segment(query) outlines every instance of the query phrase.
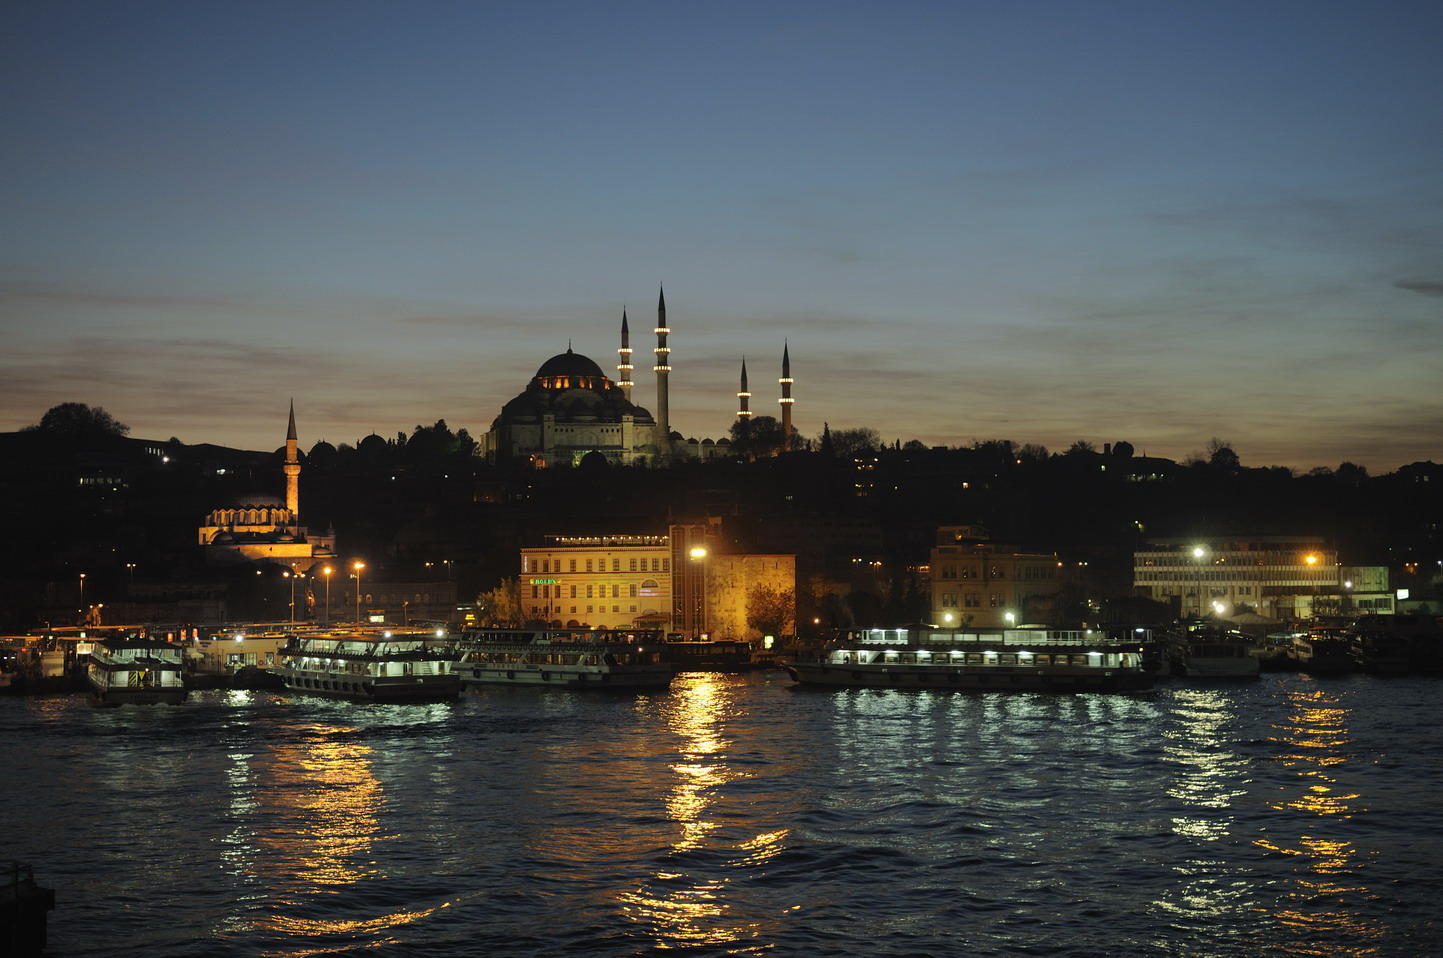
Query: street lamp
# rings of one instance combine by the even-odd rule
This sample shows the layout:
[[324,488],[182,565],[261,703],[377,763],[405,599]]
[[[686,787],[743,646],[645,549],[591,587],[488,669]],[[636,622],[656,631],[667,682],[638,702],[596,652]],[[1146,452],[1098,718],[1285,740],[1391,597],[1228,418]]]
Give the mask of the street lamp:
[[79,575],[79,598],[80,612],[83,617],[85,613],[85,608],[84,587],[86,574],[82,572]]
[[295,623],[295,582],[296,576],[292,571],[288,570],[282,573],[290,582],[290,621],[293,627]]
[[696,636],[699,640],[707,630],[707,602],[706,563],[708,552],[706,548],[701,546],[691,547],[689,554],[692,561],[700,564],[700,578],[693,576],[694,581],[698,581],[698,600],[694,606],[699,609],[699,626],[696,630]]
[[360,606],[361,608],[361,572],[366,565],[360,561],[354,561],[353,566],[355,571],[354,576],[357,582],[355,599],[356,607],[355,623],[359,629],[361,622]]
[[1202,568],[1203,560],[1207,553],[1207,549],[1201,545],[1193,547],[1192,554],[1196,562],[1196,580],[1197,614],[1198,619],[1202,620],[1203,616],[1202,580],[1203,582]]
[[330,621],[330,599],[329,599],[331,579],[334,570],[328,566],[324,566],[321,573],[325,576],[326,590],[325,617],[325,626],[329,629]]

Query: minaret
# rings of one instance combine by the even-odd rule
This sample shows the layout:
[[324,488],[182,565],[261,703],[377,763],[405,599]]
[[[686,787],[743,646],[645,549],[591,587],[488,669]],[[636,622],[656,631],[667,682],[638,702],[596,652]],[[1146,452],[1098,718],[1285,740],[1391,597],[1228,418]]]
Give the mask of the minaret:
[[749,401],[751,394],[748,390],[748,382],[745,358],[743,357],[742,361],[740,381],[740,389],[738,393],[739,407],[737,414],[738,419],[744,423],[749,423],[752,414],[749,409]]
[[657,404],[656,421],[660,436],[660,445],[664,456],[670,458],[670,438],[668,376],[671,368],[669,364],[669,349],[667,345],[667,335],[670,331],[667,326],[664,296],[664,288],[662,288],[659,297],[657,325],[655,331],[659,342],[655,350],[655,363],[654,370],[657,375]]
[[282,468],[286,479],[286,507],[290,514],[292,524],[299,525],[299,477],[301,469],[298,453],[298,443],[294,412],[294,404],[293,399],[290,404],[288,431],[286,441],[286,458]]
[[792,418],[792,405],[794,400],[791,396],[791,386],[793,381],[791,377],[788,345],[784,339],[784,353],[782,363],[782,375],[779,381],[781,388],[781,396],[780,400],[782,416],[782,426],[784,442],[782,447],[786,451],[792,451],[793,441]]
[[619,350],[618,383],[625,399],[630,403],[633,385],[632,376],[633,366],[631,361],[632,353],[629,343],[629,331],[626,311],[624,307],[621,329],[621,346]]

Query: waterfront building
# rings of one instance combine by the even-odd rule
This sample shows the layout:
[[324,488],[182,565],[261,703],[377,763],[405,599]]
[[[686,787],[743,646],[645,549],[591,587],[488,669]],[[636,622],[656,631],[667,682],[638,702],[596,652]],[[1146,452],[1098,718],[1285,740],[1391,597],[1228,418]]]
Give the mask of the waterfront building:
[[520,550],[520,584],[523,615],[529,620],[544,621],[558,628],[669,628],[672,602],[672,555],[667,535],[618,535],[584,536],[546,535],[543,545]]
[[[657,628],[695,639],[707,635],[729,638],[756,638],[747,616],[749,598],[758,587],[795,597],[795,556],[788,554],[739,554],[720,551],[711,523],[671,525],[668,535],[546,536],[544,545],[521,549],[520,589],[523,614],[528,620],[544,621],[556,628]],[[793,613],[783,617],[783,626],[792,629]]]
[[300,523],[300,461],[294,407],[291,403],[282,472],[285,479],[285,497],[264,493],[249,494],[209,513],[198,530],[198,540],[207,563],[231,563],[251,561],[271,561],[289,567],[293,573],[306,571],[318,561],[332,559],[335,540],[334,532],[316,533]]
[[1393,598],[1388,589],[1386,568],[1343,566],[1335,549],[1318,536],[1255,536],[1246,538],[1157,538],[1134,554],[1134,588],[1139,595],[1172,604],[1179,616],[1196,617],[1210,615],[1231,616],[1240,604],[1267,618],[1282,621],[1307,619],[1313,616],[1393,611]]
[[1004,628],[1025,624],[1049,623],[1053,600],[1063,584],[1063,565],[1055,554],[1026,553],[992,542],[979,526],[940,526],[930,556],[930,579],[932,622],[943,628]]

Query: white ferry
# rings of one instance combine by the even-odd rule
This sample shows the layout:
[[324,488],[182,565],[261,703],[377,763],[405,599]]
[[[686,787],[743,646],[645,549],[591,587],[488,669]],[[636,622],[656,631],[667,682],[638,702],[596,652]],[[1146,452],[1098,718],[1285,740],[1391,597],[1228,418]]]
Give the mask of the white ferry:
[[675,674],[672,665],[662,661],[663,632],[656,630],[567,630],[477,629],[464,631],[457,645],[456,671],[467,685],[520,685],[623,690],[666,689]]
[[181,704],[187,699],[182,646],[173,643],[136,638],[109,638],[95,642],[89,653],[87,680],[96,704],[107,706],[126,704]]
[[1146,629],[1070,631],[1027,629],[973,631],[877,629],[843,631],[814,658],[798,658],[782,663],[794,680],[803,685],[866,688],[925,688],[994,691],[1126,691],[1150,688],[1153,680],[1143,661],[1144,646],[1152,640]]
[[431,648],[436,633],[378,631],[344,633],[297,633],[281,649],[281,665],[274,670],[290,691],[367,702],[431,702],[458,699],[462,683],[453,668],[454,653],[446,648]]

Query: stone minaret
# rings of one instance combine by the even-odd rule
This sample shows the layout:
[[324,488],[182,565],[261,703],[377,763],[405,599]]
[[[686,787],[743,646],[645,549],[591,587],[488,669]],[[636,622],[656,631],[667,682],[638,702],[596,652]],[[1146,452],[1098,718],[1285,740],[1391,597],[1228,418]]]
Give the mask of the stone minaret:
[[737,414],[738,419],[748,424],[752,415],[749,409],[749,401],[751,394],[748,390],[748,382],[745,358],[743,357],[742,361],[740,381],[740,389],[737,395],[739,402],[739,408]]
[[290,407],[288,430],[286,441],[286,458],[282,468],[286,479],[286,507],[289,512],[292,524],[299,525],[299,477],[301,469],[298,453],[298,442],[294,412],[294,404],[292,399]]
[[794,401],[791,395],[791,386],[793,381],[791,377],[788,345],[784,340],[784,353],[782,363],[782,375],[779,381],[781,388],[781,396],[780,400],[782,416],[782,426],[784,437],[783,449],[791,452],[793,445],[792,414],[792,405]]
[[632,355],[632,350],[629,344],[629,331],[626,311],[624,307],[621,329],[621,346],[619,350],[618,383],[626,400],[631,401],[633,383],[632,378],[633,365],[631,361]]
[[667,337],[668,331],[663,287],[659,297],[657,325],[655,331],[659,342],[655,350],[655,363],[654,370],[657,375],[657,408],[656,417],[657,427],[660,434],[660,445],[665,456],[670,457],[670,437],[668,377],[670,370]]

